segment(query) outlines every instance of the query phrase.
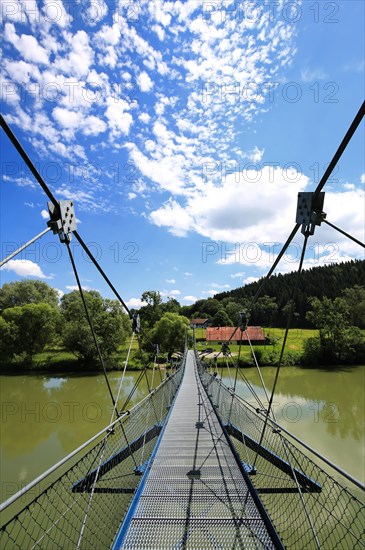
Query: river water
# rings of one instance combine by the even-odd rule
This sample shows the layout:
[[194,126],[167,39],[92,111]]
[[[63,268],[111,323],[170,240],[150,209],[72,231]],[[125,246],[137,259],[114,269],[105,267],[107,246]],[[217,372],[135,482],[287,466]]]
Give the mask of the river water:
[[[32,375],[0,376],[1,416],[1,445],[0,449],[1,469],[1,501],[6,499],[109,423],[112,408],[104,377],[100,375]],[[277,421],[283,426],[357,478],[363,481],[365,469],[364,429],[365,425],[365,365],[331,371],[320,369],[305,369],[294,367],[285,367],[281,369],[274,405]],[[256,369],[244,369],[244,373],[260,397],[265,399]],[[129,394],[139,373],[130,371],[125,377],[120,402]],[[275,368],[265,367],[262,371],[265,383],[270,391],[274,380]],[[147,382],[143,379],[128,408],[145,396],[147,392]],[[238,381],[237,391],[243,397],[254,404],[254,399],[243,382]],[[108,375],[112,389],[116,395],[122,373],[117,372]],[[226,369],[223,373],[224,381],[230,386],[229,374]]]

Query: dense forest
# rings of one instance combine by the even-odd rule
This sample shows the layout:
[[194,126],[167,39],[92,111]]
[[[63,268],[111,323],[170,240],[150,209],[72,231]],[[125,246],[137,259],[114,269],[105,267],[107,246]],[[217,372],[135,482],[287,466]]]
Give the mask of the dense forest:
[[[315,297],[321,299],[325,297],[331,300],[344,296],[345,291],[356,286],[364,287],[365,281],[365,261],[351,261],[346,263],[316,267],[303,271],[300,278],[295,306],[294,326],[302,328],[313,327],[313,322],[306,316],[311,307],[311,298]],[[294,273],[273,275],[265,284],[261,297],[251,311],[250,324],[255,325],[285,327],[288,310],[298,274]],[[217,312],[216,306],[218,302],[222,305],[231,323],[235,325],[237,321],[237,308],[232,304],[239,304],[245,309],[261,284],[261,280],[233,290],[217,294],[210,300],[200,300],[187,308],[183,307],[184,315],[191,317],[207,317],[212,323]],[[359,323],[360,328],[365,328],[365,310]],[[210,303],[214,299],[214,304]]]

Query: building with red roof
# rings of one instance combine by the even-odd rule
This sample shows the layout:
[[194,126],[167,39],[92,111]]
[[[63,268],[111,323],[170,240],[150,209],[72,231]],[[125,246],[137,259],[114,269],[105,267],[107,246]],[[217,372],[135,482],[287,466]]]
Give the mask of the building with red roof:
[[266,341],[263,328],[259,326],[248,326],[246,331],[242,332],[238,328],[234,334],[235,327],[208,327],[206,330],[206,341],[213,342],[226,342],[230,340],[233,343],[239,343],[242,339],[242,344],[248,344],[248,337],[252,344],[262,344]]

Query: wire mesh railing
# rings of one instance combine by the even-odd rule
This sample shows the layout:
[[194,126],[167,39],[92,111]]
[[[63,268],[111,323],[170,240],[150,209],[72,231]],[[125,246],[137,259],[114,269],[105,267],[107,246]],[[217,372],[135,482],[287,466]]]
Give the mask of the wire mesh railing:
[[144,467],[150,456],[181,381],[184,362],[184,357],[176,373],[166,378],[162,383],[137,405],[123,414],[109,426],[25,488],[1,505],[0,546],[2,550],[13,549],[61,549],[78,548],[88,550],[92,548],[100,550],[110,548],[127,511],[135,491],[139,484]]
[[279,536],[286,548],[296,549],[301,548],[342,549],[365,549],[365,520],[364,487],[338,468],[334,467],[323,457],[311,450],[269,418],[261,446],[259,444],[265,420],[265,412],[252,408],[241,399],[213,375],[209,373],[197,357],[201,380],[230,438],[264,505]]

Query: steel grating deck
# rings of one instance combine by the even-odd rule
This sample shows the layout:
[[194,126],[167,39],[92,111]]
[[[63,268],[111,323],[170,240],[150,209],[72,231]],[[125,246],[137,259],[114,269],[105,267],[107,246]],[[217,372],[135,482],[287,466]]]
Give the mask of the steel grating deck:
[[276,548],[223,432],[220,424],[197,373],[193,351],[189,350],[182,382],[150,468],[146,475],[141,493],[129,518],[124,524],[114,545],[114,549],[193,548],[240,548],[251,549]]

